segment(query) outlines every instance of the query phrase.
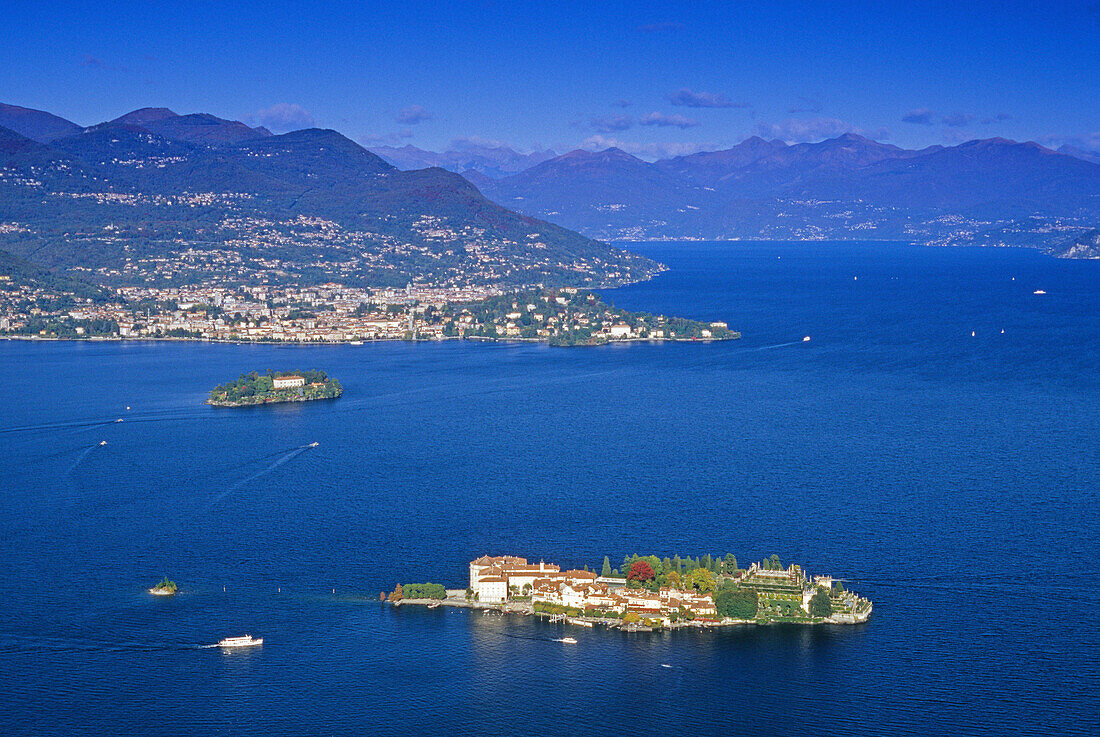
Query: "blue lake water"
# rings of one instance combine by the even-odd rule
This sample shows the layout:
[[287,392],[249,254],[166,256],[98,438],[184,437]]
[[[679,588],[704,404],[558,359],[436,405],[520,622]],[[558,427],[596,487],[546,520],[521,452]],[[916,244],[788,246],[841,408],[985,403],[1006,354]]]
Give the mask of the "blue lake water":
[[[651,282],[605,293],[621,307],[724,321],[745,334],[742,342],[559,349],[528,345],[441,344],[298,347],[131,343],[0,343],[0,377],[7,392],[0,416],[0,730],[7,734],[682,734],[1097,734],[1100,730],[1100,629],[1095,622],[1100,600],[1100,263],[1055,260],[1029,250],[929,249],[899,244],[751,244],[636,245],[672,269]],[[557,643],[558,625],[451,610],[390,610],[376,601],[399,580],[464,585],[467,560],[485,553],[510,553],[577,566],[634,553],[727,553],[744,563],[774,553],[815,573],[833,573],[876,602],[869,624],[846,628],[765,628],[656,634],[572,631],[578,645]],[[202,406],[208,388],[250,369],[325,368],[347,388],[339,402],[233,411]],[[202,646],[244,631],[266,638],[261,649],[228,654]],[[164,573],[181,583],[181,595],[163,600],[144,593]]]

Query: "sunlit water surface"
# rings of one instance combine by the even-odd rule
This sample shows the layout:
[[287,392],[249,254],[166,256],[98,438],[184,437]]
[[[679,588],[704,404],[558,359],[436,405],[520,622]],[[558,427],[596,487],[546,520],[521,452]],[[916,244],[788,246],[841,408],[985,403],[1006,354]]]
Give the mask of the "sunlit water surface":
[[[755,243],[636,246],[672,268],[652,282],[604,293],[622,307],[729,322],[745,339],[728,343],[613,346],[593,349],[451,343],[308,347],[114,343],[0,343],[0,373],[6,396],[0,415],[0,726],[9,734],[768,734],[1096,734],[1099,729],[1100,524],[1096,510],[1100,450],[1100,263],[1059,261],[1030,251],[871,245]],[[577,645],[558,643],[559,625],[452,610],[390,610],[376,600],[397,581],[431,580],[460,587],[472,556],[506,552],[578,566],[637,552],[664,555],[728,552],[744,563],[768,554],[840,577],[876,603],[870,623],[851,628],[753,628],[662,634],[574,631]],[[208,388],[247,370],[325,368],[347,387],[340,401],[234,411],[202,406]],[[205,645],[245,631],[266,639],[263,648],[229,653]],[[153,598],[144,591],[166,573],[183,587],[175,598]]]

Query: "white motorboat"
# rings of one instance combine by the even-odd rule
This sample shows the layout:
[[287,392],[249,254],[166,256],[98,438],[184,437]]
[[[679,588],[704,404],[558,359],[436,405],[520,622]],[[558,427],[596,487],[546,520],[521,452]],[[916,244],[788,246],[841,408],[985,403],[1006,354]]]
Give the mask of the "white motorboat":
[[569,644],[577,644],[577,639],[567,636],[559,639],[558,641],[562,643]]
[[255,638],[247,634],[243,636],[233,637],[228,637],[221,640],[216,644],[220,647],[227,648],[258,646],[263,644],[263,638]]

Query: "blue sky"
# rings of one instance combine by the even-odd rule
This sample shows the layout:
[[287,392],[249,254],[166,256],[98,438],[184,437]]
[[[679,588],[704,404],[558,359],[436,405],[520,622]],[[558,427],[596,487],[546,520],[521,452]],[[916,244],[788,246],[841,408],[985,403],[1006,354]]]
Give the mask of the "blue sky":
[[182,113],[200,111],[266,125],[278,131],[311,125],[331,127],[361,142],[443,149],[456,141],[499,141],[520,149],[619,146],[647,157],[729,146],[755,133],[787,140],[817,140],[849,130],[907,147],[995,136],[1100,147],[1100,1],[1055,3],[813,3],[481,2],[237,3],[25,3],[8,0],[0,30],[0,101],[47,110],[88,125],[143,106],[165,106]]

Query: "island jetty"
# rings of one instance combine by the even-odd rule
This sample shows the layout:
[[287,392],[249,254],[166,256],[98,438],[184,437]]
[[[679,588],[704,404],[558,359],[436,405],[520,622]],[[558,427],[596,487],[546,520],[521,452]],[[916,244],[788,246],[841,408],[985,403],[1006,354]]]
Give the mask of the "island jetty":
[[254,372],[240,376],[237,381],[218,386],[211,390],[206,403],[218,407],[244,407],[289,402],[299,402],[340,398],[343,390],[338,380],[329,377],[323,370],[271,372],[262,375]]
[[869,600],[846,589],[842,582],[828,575],[810,576],[798,565],[783,566],[776,555],[742,569],[730,553],[724,557],[668,558],[632,556],[623,560],[624,575],[605,558],[601,574],[585,569],[562,570],[558,565],[541,561],[537,564],[516,556],[483,556],[470,562],[467,589],[449,589],[435,583],[397,585],[387,600],[396,605],[456,606],[503,613],[539,616],[577,626],[590,627],[598,625],[630,631],[786,623],[804,625],[849,625],[867,622],[873,607]]

